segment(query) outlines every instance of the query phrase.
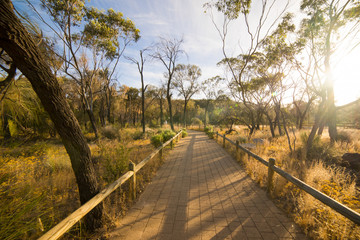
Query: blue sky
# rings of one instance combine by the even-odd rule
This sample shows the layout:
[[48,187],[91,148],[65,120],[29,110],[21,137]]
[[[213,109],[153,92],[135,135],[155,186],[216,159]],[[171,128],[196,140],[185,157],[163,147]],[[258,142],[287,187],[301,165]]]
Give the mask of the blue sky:
[[[206,0],[152,0],[137,1],[131,0],[108,0],[104,1],[93,1],[89,3],[100,9],[105,9],[112,8],[117,11],[121,11],[126,18],[130,18],[140,30],[141,38],[138,42],[127,48],[125,55],[133,57],[138,57],[139,50],[148,47],[157,41],[159,36],[168,37],[184,38],[183,48],[187,55],[183,55],[178,63],[193,64],[198,65],[202,70],[202,76],[200,80],[204,80],[222,73],[222,69],[216,67],[216,63],[222,59],[220,39],[208,15],[204,13],[203,4],[207,2]],[[141,87],[140,83],[139,74],[135,65],[123,59],[119,69],[118,75],[121,84],[136,87]],[[155,85],[159,85],[164,76],[165,68],[159,62],[153,61],[148,61],[145,66],[145,70],[144,77],[146,82]]]
[[[140,50],[150,46],[158,40],[159,36],[166,37],[175,37],[184,39],[183,48],[187,54],[182,57],[178,63],[191,64],[198,65],[202,70],[202,76],[199,81],[218,75],[224,75],[224,71],[215,65],[223,58],[221,48],[222,46],[220,38],[213,24],[209,15],[204,12],[203,4],[212,0],[94,0],[86,3],[87,4],[105,10],[111,8],[124,14],[124,17],[132,20],[140,31],[141,39],[127,48],[124,55],[137,58]],[[357,50],[348,55],[342,57],[334,67],[333,71],[335,78],[335,94],[336,100],[339,105],[346,103],[360,97],[360,69],[358,66],[358,58],[360,51]],[[227,51],[230,56],[236,56],[241,53],[240,48],[246,49],[248,42],[244,36],[246,35],[244,27],[235,22],[230,27],[227,45]],[[139,74],[136,66],[123,58],[122,57],[116,76],[120,85],[125,85],[138,88],[141,86]],[[164,66],[155,61],[147,61],[144,71],[144,79],[146,84],[151,84],[157,86],[164,80],[163,74],[165,70]],[[299,6],[300,0],[290,0],[289,10],[299,15]],[[285,4],[286,0],[277,0],[274,15],[282,9]],[[250,24],[256,23],[256,14],[260,0],[254,1],[252,6],[255,10],[254,18]],[[214,18],[217,23],[221,23],[221,16],[214,12]],[[14,0],[15,5],[24,6],[24,0]],[[40,0],[29,0],[36,5]],[[204,96],[200,95],[195,96],[195,98],[200,98]],[[45,31],[45,34],[53,34]]]

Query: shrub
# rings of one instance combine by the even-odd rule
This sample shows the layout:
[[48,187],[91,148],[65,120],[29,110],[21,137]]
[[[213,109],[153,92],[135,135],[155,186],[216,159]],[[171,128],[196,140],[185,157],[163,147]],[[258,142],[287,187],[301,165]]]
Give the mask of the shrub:
[[339,131],[337,137],[337,139],[336,140],[341,142],[350,143],[352,142],[352,138],[351,135],[347,132],[343,131]]
[[128,166],[130,153],[132,149],[128,148],[124,145],[117,143],[112,142],[110,147],[106,144],[99,144],[100,157],[104,161],[102,162],[104,169],[103,179],[108,183],[115,181],[117,179],[127,170]]
[[162,134],[163,138],[163,142],[165,142],[169,140],[175,136],[177,134],[171,130],[165,130]]
[[101,129],[101,134],[105,137],[109,139],[116,139],[118,136],[118,128],[117,130],[114,126],[110,125],[109,126],[105,126],[105,127]]
[[186,130],[187,129],[183,129],[182,134],[182,138],[183,138],[187,137],[188,134]]
[[198,125],[199,126],[199,130],[200,128],[203,123],[199,118],[192,118],[191,122],[192,122],[193,125]]
[[205,133],[212,132],[213,132],[213,127],[212,126],[208,126],[204,128]]
[[240,144],[247,143],[247,138],[246,138],[239,136],[237,140],[238,140]]
[[151,143],[156,147],[162,146],[160,145],[163,143],[164,143],[172,138],[176,135],[176,133],[170,130],[165,130],[163,131],[159,130],[157,134],[152,137],[151,138]]
[[157,120],[154,119],[150,121],[149,126],[151,128],[158,128],[161,126],[159,125]]
[[139,130],[136,130],[135,132],[131,134],[133,140],[139,140],[143,138],[144,136],[143,132]]
[[161,146],[163,142],[163,138],[162,134],[157,134],[151,137],[151,144],[153,144],[156,148]]

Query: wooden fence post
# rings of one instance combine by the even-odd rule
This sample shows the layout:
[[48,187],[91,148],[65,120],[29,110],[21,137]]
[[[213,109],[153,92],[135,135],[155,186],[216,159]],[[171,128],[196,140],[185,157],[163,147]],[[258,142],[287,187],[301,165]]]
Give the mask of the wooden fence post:
[[174,145],[173,141],[175,140],[171,140],[170,145],[171,149],[173,149]]
[[239,140],[236,140],[236,159],[239,159]]
[[218,131],[216,131],[216,140],[218,140]]
[[274,170],[272,168],[275,164],[275,160],[274,158],[270,158],[269,161],[268,172],[268,176],[267,189],[268,193],[272,193],[271,192],[273,189],[273,180]]
[[227,134],[224,134],[223,137],[223,147],[224,149],[226,145],[225,144],[225,135]]
[[131,187],[130,185],[132,199],[135,200],[136,198],[136,175],[135,168],[136,164],[131,161],[129,161],[129,170],[132,171],[133,171],[132,181],[130,181],[130,183]]
[[161,162],[163,159],[163,145],[162,143],[161,148],[159,152],[159,156]]

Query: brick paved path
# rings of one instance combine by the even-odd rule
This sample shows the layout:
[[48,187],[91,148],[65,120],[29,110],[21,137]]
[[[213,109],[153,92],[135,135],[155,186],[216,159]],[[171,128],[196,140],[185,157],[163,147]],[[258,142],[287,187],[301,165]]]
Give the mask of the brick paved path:
[[109,239],[127,239],[131,240],[146,239],[259,239],[306,239],[306,237],[292,221],[268,199],[265,192],[261,189],[247,176],[245,172],[220,145],[209,139],[204,133],[189,131],[189,136],[181,140],[167,156],[164,164],[158,171],[156,176],[141,196],[139,200],[120,222],[117,228],[109,234]]

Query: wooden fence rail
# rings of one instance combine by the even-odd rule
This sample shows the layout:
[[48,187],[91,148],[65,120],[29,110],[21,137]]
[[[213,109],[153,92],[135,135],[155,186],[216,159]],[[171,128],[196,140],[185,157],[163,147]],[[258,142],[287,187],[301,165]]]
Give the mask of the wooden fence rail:
[[136,173],[149,161],[158,153],[160,152],[160,157],[162,157],[163,148],[170,144],[172,149],[174,140],[180,140],[182,133],[181,129],[174,137],[169,140],[152,152],[149,156],[142,160],[139,164],[135,165],[134,163],[130,162],[129,167],[129,171],[124,174],[118,179],[114,182],[109,185],[103,190],[79,208],[55,226],[42,236],[38,240],[54,240],[59,238],[95,207],[114,191],[129,179],[132,177],[131,188],[131,196],[136,199]]
[[269,192],[273,187],[273,173],[275,172],[289,181],[315,198],[331,208],[341,214],[355,223],[360,225],[360,215],[359,213],[340,203],[334,199],[330,197],[310,186],[304,182],[286,172],[275,165],[275,159],[270,158],[269,161],[267,161],[249,150],[242,146],[237,142],[236,143],[225,136],[220,134],[216,131],[216,137],[219,136],[223,138],[223,147],[225,147],[225,140],[236,146],[237,152],[239,148],[240,149],[263,164],[268,167],[268,183],[267,187]]

